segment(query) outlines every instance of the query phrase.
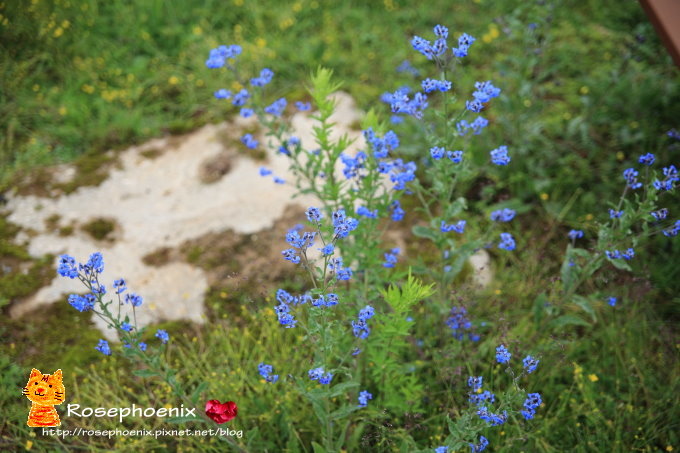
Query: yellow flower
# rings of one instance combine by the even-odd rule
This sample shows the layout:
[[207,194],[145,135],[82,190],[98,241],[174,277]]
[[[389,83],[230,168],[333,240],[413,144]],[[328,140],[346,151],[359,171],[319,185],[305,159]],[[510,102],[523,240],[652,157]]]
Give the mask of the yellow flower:
[[589,93],[589,88],[586,86],[582,86],[579,91],[582,95],[585,95]]
[[546,193],[541,193],[540,195],[540,199],[543,201],[547,201],[549,199],[549,195]]
[[64,116],[66,115],[68,111],[66,107],[62,106],[61,106],[58,111],[59,115]]
[[26,450],[31,450],[33,445],[33,441],[29,440],[27,440],[25,446]]
[[597,382],[599,379],[597,375],[595,374],[590,374],[589,373],[588,378],[591,382]]
[[180,79],[176,76],[172,75],[168,80],[168,83],[171,85],[175,85],[179,83],[180,81]]
[[59,27],[53,32],[53,36],[56,38],[58,38],[63,35],[64,29],[60,27]]

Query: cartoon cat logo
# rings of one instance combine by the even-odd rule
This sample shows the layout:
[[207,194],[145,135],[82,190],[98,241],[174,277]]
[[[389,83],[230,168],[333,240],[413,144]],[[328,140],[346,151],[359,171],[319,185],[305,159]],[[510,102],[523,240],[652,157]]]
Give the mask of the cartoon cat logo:
[[27,385],[23,389],[22,394],[28,398],[32,403],[27,422],[28,427],[51,427],[60,426],[60,420],[57,411],[53,406],[63,403],[65,398],[65,388],[62,381],[62,372],[60,368],[52,374],[42,374],[38,369],[32,369]]

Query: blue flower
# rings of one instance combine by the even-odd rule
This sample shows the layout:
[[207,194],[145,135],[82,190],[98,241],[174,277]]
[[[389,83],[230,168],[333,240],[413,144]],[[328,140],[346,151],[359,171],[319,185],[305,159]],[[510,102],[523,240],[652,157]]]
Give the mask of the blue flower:
[[243,135],[240,140],[246,147],[250,149],[256,149],[259,143],[250,133],[246,133],[248,134]]
[[267,176],[272,174],[272,171],[268,169],[265,167],[261,167],[260,166],[259,171],[260,176]]
[[475,444],[470,443],[469,445],[471,450],[471,453],[477,453],[481,452],[485,450],[489,443],[489,441],[484,436],[480,435],[479,439],[479,443]]
[[430,41],[426,40],[423,38],[416,36],[414,36],[411,41],[411,43],[414,49],[419,52],[431,61],[434,58],[435,54]]
[[258,371],[261,376],[269,383],[275,383],[279,379],[279,375],[272,375],[273,371],[272,365],[268,365],[263,362],[258,365]]
[[585,237],[584,236],[584,232],[581,230],[579,230],[571,229],[567,235],[570,239],[574,240]]
[[[677,236],[680,231],[680,220],[677,220],[672,226],[663,230],[663,232],[664,236],[669,237],[673,237]],[[628,249],[631,250],[633,249]]]
[[140,342],[138,345],[139,349],[144,352],[145,351],[147,350],[147,344],[144,342]]
[[440,160],[443,157],[446,150],[442,147],[432,147],[430,150],[431,157],[436,160]]
[[503,208],[505,209],[493,211],[490,216],[491,221],[505,222],[509,222],[515,217],[516,211],[508,208]]
[[361,391],[358,397],[359,408],[360,407],[366,407],[368,403],[368,400],[373,399],[373,395],[367,391],[365,391],[367,390]]
[[466,225],[466,221],[465,220],[461,220],[454,224],[449,225],[442,221],[441,224],[440,228],[441,232],[446,233],[452,231],[457,232],[455,233],[463,234]]
[[447,39],[448,37],[448,28],[442,25],[436,25],[433,30],[435,35],[439,38],[443,39]]
[[402,220],[405,214],[405,212],[402,208],[400,203],[399,200],[394,200],[390,206],[391,211],[392,209],[391,219],[394,221],[398,221]]
[[239,107],[243,106],[247,102],[250,97],[250,93],[245,89],[241,89],[238,93],[233,96],[232,104],[235,106]]
[[223,45],[211,50],[208,58],[205,63],[208,68],[214,69],[223,67],[226,63],[226,59],[233,59],[237,56],[241,54],[242,50],[240,46],[236,45],[232,45],[228,46],[224,45]]
[[678,175],[678,171],[674,165],[670,165],[669,167],[664,167],[662,171],[663,171],[664,178],[662,181],[656,180],[653,182],[653,186],[656,190],[661,191],[671,191],[674,187],[674,183],[680,180],[680,178]]
[[331,380],[332,380],[333,374],[329,372],[324,375],[324,371],[323,367],[319,367],[314,369],[310,369],[308,373],[310,380],[318,380],[319,383],[325,385],[330,384]]
[[96,252],[91,254],[88,260],[85,264],[79,264],[79,270],[83,271],[86,276],[94,276],[95,274],[99,274],[103,272],[104,268],[103,256],[100,252]]
[[499,248],[510,251],[514,250],[516,245],[514,239],[510,233],[501,233],[500,236],[501,241],[498,245]]
[[496,348],[496,358],[497,362],[502,364],[510,362],[511,354],[504,345],[500,345],[500,346]]
[[304,103],[300,101],[297,101],[295,104],[296,108],[300,111],[307,111],[311,109],[311,103],[308,102]]
[[109,345],[107,341],[106,340],[100,339],[98,345],[94,348],[103,354],[109,356],[111,355],[111,350]]
[[491,99],[499,96],[501,91],[499,88],[493,86],[489,80],[484,82],[476,82],[475,85],[476,91],[472,94],[474,98],[480,102],[485,103]]
[[274,75],[273,70],[272,72],[269,68],[265,68],[261,70],[259,77],[250,79],[250,84],[253,86],[261,87],[271,82]]
[[69,304],[79,311],[84,312],[93,309],[95,304],[96,299],[93,294],[88,294],[84,296],[73,294],[68,297]]
[[125,323],[122,323],[121,328],[123,331],[130,332],[133,330],[133,326],[127,322],[123,322]]
[[470,391],[475,392],[481,390],[483,383],[483,377],[481,376],[470,376],[468,379],[467,384],[472,390]]
[[663,220],[667,217],[668,213],[668,209],[664,208],[661,209],[656,211],[651,212],[650,214],[657,220]]
[[394,268],[398,260],[398,254],[400,253],[400,249],[398,248],[393,248],[391,251],[384,254],[385,260],[384,264],[383,262],[383,267],[388,268]]
[[423,80],[421,84],[422,88],[425,93],[429,93],[433,91],[439,91],[444,92],[449,91],[452,87],[452,82],[444,80],[439,80],[427,78],[428,79]]
[[121,278],[121,279],[114,280],[113,284],[113,288],[114,288],[116,294],[120,294],[127,290],[126,282],[125,280]]
[[468,50],[470,46],[477,39],[465,33],[463,33],[458,40],[458,48],[452,48],[453,56],[460,58],[464,57],[468,55]]
[[474,101],[466,101],[466,109],[472,112],[478,113],[482,111],[484,108],[484,106],[482,102],[476,99],[472,100]]
[[285,98],[280,98],[270,105],[264,108],[264,111],[269,114],[276,116],[281,116],[287,105],[287,102]]
[[490,154],[492,163],[499,165],[507,165],[511,160],[510,155],[509,157],[507,147],[504,145],[498,148],[491,151]]
[[155,335],[155,337],[159,338],[163,344],[165,344],[169,341],[169,337],[168,332],[162,329],[158,329]]
[[364,206],[360,206],[356,211],[357,215],[363,216],[369,218],[373,218],[373,219],[377,218],[378,214],[378,210],[376,209],[372,211],[368,209],[368,208]]
[[650,166],[654,163],[655,159],[655,155],[651,153],[647,153],[642,155],[639,157],[639,163],[642,164]]
[[313,207],[309,207],[306,211],[305,213],[309,221],[315,223],[319,223],[320,221],[323,217],[323,215],[319,208]]
[[273,179],[274,183],[279,184],[284,184],[285,182],[285,180],[279,177],[275,176]]
[[447,151],[446,153],[448,158],[454,163],[459,163],[462,161],[463,155],[463,151],[459,150],[455,150],[457,151]]
[[311,380],[317,380],[322,376],[323,376],[324,371],[323,367],[319,367],[317,368],[311,369],[308,371],[308,375]]
[[613,296],[612,296],[607,299],[607,303],[611,306],[615,306],[617,302],[617,298]]
[[642,187],[642,183],[638,182],[637,177],[640,173],[633,168],[628,168],[623,172],[623,176],[626,181],[628,187],[634,190]]
[[227,99],[231,98],[232,94],[230,90],[224,89],[220,89],[214,92],[214,97],[217,99]]
[[619,218],[623,215],[624,211],[622,210],[618,211],[610,208],[609,211],[609,215],[611,219],[614,219]]
[[281,252],[285,260],[291,261],[294,264],[298,264],[300,261],[300,256],[297,255],[297,251],[293,248],[289,248],[289,249],[284,250]]
[[372,318],[375,314],[375,311],[373,307],[369,305],[366,305],[359,313],[358,318],[363,321],[367,321],[367,320]]
[[353,331],[354,336],[360,339],[364,339],[368,337],[370,333],[370,328],[366,322],[361,320],[357,321],[352,320],[351,323]]
[[125,303],[130,303],[133,307],[137,307],[141,305],[142,305],[143,301],[142,297],[134,293],[127,293],[125,297]]
[[59,275],[73,279],[75,279],[78,275],[77,263],[75,259],[71,255],[64,254],[59,257],[57,272]]
[[333,254],[334,252],[334,245],[331,243],[330,243],[318,250],[321,250],[322,254],[322,256],[329,256]]
[[524,369],[527,374],[531,374],[532,372],[536,370],[537,366],[538,366],[539,360],[535,358],[530,355],[527,355],[523,360],[523,365]]
[[327,373],[323,376],[318,379],[318,382],[323,385],[328,385],[331,383],[333,376],[333,374],[329,372],[330,373]]
[[473,404],[478,406],[483,403],[487,401],[491,403],[495,402],[495,395],[487,390],[481,393],[475,393],[471,392],[469,398],[469,402]]
[[240,114],[243,118],[247,118],[252,116],[253,114],[254,116],[254,110],[250,108],[242,108],[240,112]]
[[438,446],[440,447],[436,447],[434,450],[435,453],[448,453],[448,446]]
[[491,423],[491,426],[496,426],[504,424],[507,419],[507,411],[505,411],[501,414],[495,414],[490,412],[486,406],[482,406],[478,409],[477,414],[481,419]]
[[471,331],[472,327],[472,323],[467,316],[467,310],[463,307],[453,307],[451,310],[451,314],[445,324],[452,330],[452,334],[457,340],[462,341],[467,331],[469,340],[475,341],[479,341],[479,336],[475,334]]

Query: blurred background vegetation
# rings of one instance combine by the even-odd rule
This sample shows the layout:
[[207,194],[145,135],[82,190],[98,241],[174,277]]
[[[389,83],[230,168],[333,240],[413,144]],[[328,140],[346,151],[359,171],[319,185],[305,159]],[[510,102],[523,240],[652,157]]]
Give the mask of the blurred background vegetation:
[[[244,48],[240,64],[248,74],[267,66],[276,73],[278,92],[304,98],[309,75],[319,64],[332,69],[362,109],[374,108],[389,118],[388,107],[379,101],[381,94],[418,80],[396,69],[406,59],[426,77],[429,65],[408,43],[412,35],[429,35],[434,24],[447,24],[453,36],[465,32],[478,38],[460,72],[452,78],[460,97],[468,97],[475,80],[492,80],[504,93],[485,115],[493,122],[477,144],[487,150],[505,142],[513,152],[513,177],[504,180],[490,171],[472,187],[480,198],[511,197],[517,200],[524,232],[544,237],[549,257],[553,251],[549,241],[557,228],[560,237],[571,227],[593,232],[606,210],[601,201],[618,199],[622,185],[621,172],[646,152],[656,153],[658,163],[679,165],[680,146],[665,134],[672,128],[680,128],[680,77],[638,3],[632,0],[498,1],[405,0],[361,1],[187,1],[4,0],[0,10],[0,193],[18,191],[45,166],[72,161],[85,169],[96,168],[108,149],[118,149],[162,135],[186,132],[236,113],[231,106],[213,101],[212,92],[223,87],[219,74],[203,65],[209,49],[221,44],[239,44]],[[559,358],[569,371],[546,370],[539,385],[546,400],[552,395],[570,395],[550,406],[526,451],[659,451],[678,444],[679,421],[677,371],[680,243],[654,238],[632,276],[620,276],[612,282],[624,288],[643,281],[650,289],[624,312],[601,311],[600,325],[568,333]],[[102,377],[122,366],[113,359],[102,362],[89,346],[98,333],[90,328],[68,338],[67,344],[89,348],[87,353],[64,352],[48,334],[41,347],[24,347],[38,332],[2,321],[2,389],[22,386],[26,367],[38,356],[50,366],[97,367],[90,376],[99,383],[86,398],[102,402],[110,388]],[[0,218],[1,253],[29,263],[30,273],[0,275],[0,303],[5,304],[36,289],[51,273],[51,259],[33,260],[10,240],[17,231]],[[535,333],[522,293],[535,293],[546,280],[517,284],[527,276],[518,270],[498,274],[504,300],[501,305],[516,322],[517,335],[527,335],[538,343],[555,332]],[[241,361],[243,350],[183,325],[169,326],[186,335],[186,348],[178,352],[182,360],[218,364],[211,352],[219,351],[223,360]],[[0,423],[1,446],[65,448],[52,440],[30,437],[25,426],[13,424],[26,415],[18,391],[2,403],[12,404],[11,417]],[[274,415],[259,427],[262,440],[278,432],[282,441],[253,446],[273,451],[295,444],[286,422],[293,417],[304,436],[314,429],[311,413]],[[99,448],[174,447],[139,439],[102,441]],[[262,319],[245,317],[267,345],[282,336],[261,327]],[[278,396],[247,389],[263,414]],[[521,258],[539,274],[544,264],[540,251],[528,249]],[[406,153],[422,154],[415,129],[402,147]],[[500,306],[496,297],[477,308],[491,320]],[[83,319],[67,307],[52,314],[75,323]],[[124,402],[127,386],[141,385],[120,375],[121,388],[114,391]],[[385,424],[377,423],[364,429],[387,439]],[[187,353],[198,336],[205,343],[200,356]],[[184,378],[199,381],[208,368],[196,367]],[[242,388],[252,370],[246,370],[229,388]],[[433,428],[419,434],[435,443],[440,432]],[[501,434],[491,441],[501,446]],[[512,443],[508,451],[522,450]],[[608,351],[606,358],[593,351]]]

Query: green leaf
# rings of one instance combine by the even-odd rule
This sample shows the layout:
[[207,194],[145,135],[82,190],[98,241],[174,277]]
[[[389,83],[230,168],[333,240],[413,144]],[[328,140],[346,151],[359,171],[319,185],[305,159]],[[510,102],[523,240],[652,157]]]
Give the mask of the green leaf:
[[136,370],[133,370],[132,374],[141,377],[153,377],[158,376],[158,373],[152,370],[146,369],[140,369]]
[[430,239],[431,241],[436,242],[439,238],[439,236],[432,228],[421,225],[417,225],[412,228],[413,234],[418,237]]
[[588,327],[592,326],[587,321],[575,315],[570,314],[566,314],[559,317],[553,320],[550,324],[552,328],[556,329],[560,329],[569,325],[575,325]]
[[313,452],[316,453],[327,453],[327,451],[324,447],[317,443],[313,441],[312,442]]
[[578,295],[574,295],[572,302],[578,306],[591,317],[592,321],[596,323],[597,319],[596,314],[589,300],[582,296]]
[[347,416],[358,409],[358,405],[347,405],[333,412],[329,415],[330,420],[335,420],[343,418]]
[[204,382],[200,383],[197,387],[192,393],[190,397],[190,400],[195,404],[197,403],[199,398],[200,398],[201,393],[208,387],[208,382],[204,381]]
[[355,381],[348,381],[350,382],[345,382],[335,385],[331,390],[329,396],[331,398],[338,396],[345,393],[350,389],[359,386],[359,383]]

